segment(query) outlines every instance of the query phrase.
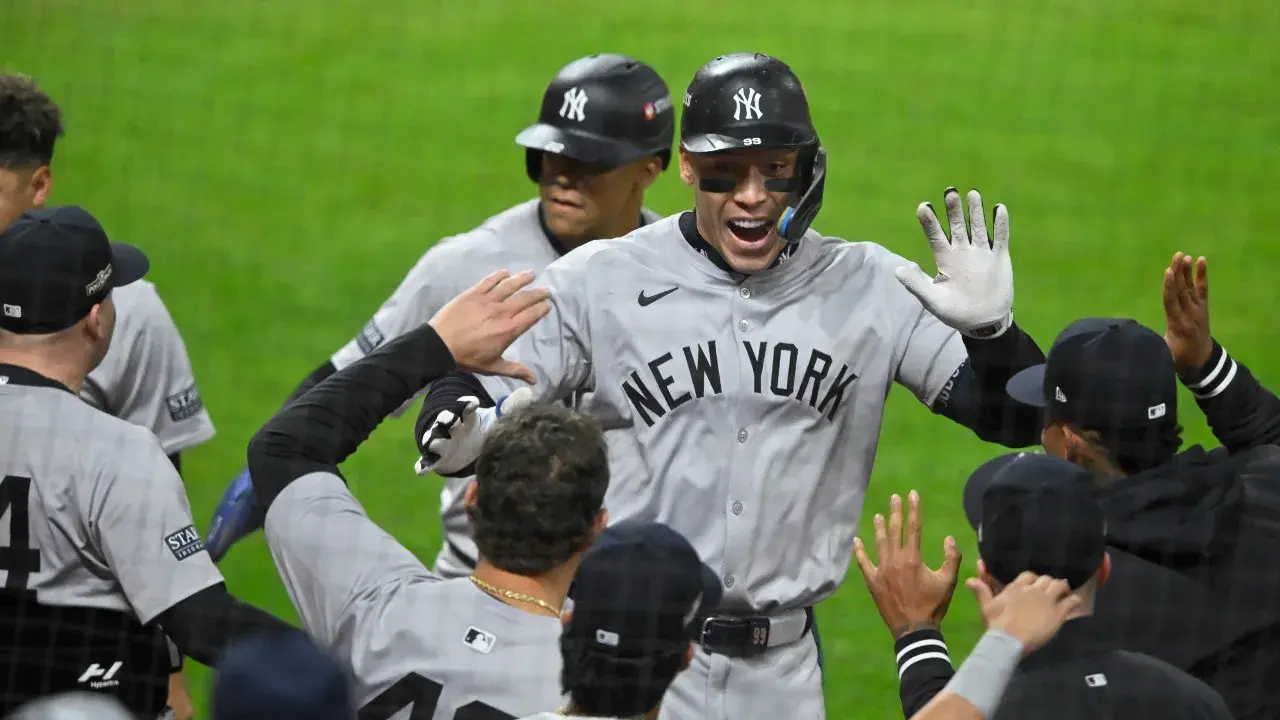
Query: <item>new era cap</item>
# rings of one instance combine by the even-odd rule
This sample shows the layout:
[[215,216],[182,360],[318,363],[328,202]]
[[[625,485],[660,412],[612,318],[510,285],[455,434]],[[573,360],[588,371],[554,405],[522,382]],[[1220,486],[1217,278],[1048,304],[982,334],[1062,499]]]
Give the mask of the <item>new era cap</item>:
[[1176,425],[1177,409],[1177,379],[1171,354],[1163,337],[1133,320],[1105,318],[1085,318],[1072,323],[1053,342],[1045,363],[1022,370],[1008,381],[1005,391],[1014,399],[1025,404],[1046,408],[1050,418],[1076,423],[1083,428],[1103,432],[1139,431],[1149,428]]
[[1091,475],[1087,470],[1057,457],[1030,453],[1016,453],[999,457],[984,464],[971,475],[964,490],[964,507],[970,523],[977,531],[980,554],[989,572],[1002,583],[1011,583],[1021,572],[1028,571],[1066,580],[1074,590],[1098,573],[1106,548],[1106,521],[1104,511],[1096,498]]
[[57,332],[73,326],[87,315],[93,306],[103,302],[114,288],[126,285],[144,277],[149,268],[149,261],[143,252],[129,245],[110,242],[104,229],[90,213],[79,207],[65,206],[27,211],[0,233],[0,329],[19,334],[44,334]]
[[624,658],[642,658],[683,649],[698,635],[699,621],[715,610],[721,600],[721,582],[715,573],[703,563],[690,543],[676,531],[663,524],[629,521],[610,526],[586,553],[574,579],[571,595],[574,610],[563,632],[566,639],[581,642],[594,651]]
[[325,653],[302,632],[286,632],[251,637],[235,642],[224,651],[218,663],[212,690],[212,713],[214,720],[278,720],[282,718],[306,718],[310,720],[354,720],[356,716],[351,691],[351,681],[338,662]]

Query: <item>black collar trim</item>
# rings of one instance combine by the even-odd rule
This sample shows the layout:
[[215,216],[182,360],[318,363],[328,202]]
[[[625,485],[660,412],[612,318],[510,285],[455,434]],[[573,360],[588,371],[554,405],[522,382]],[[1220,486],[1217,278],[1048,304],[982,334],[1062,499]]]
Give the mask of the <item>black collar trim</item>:
[[0,378],[5,378],[4,384],[32,387],[43,387],[62,390],[74,394],[68,387],[57,381],[24,367],[6,364],[0,364]]

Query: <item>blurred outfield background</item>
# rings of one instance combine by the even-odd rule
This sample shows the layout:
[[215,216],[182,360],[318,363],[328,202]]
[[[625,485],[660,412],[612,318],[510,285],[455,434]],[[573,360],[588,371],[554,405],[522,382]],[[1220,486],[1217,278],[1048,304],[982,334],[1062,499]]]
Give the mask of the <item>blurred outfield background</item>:
[[[977,0],[728,2],[661,0],[616,3],[557,0],[418,1],[0,0],[0,66],[34,75],[65,109],[68,132],[55,162],[55,203],[81,203],[97,214],[116,238],[138,243],[152,256],[154,279],[185,336],[218,436],[183,462],[191,498],[202,530],[226,482],[243,465],[245,442],[306,373],[354,334],[429,244],[533,195],[513,135],[535,117],[543,87],[560,66],[578,56],[607,50],[635,55],[663,72],[677,101],[698,65],[723,52],[756,49],[789,61],[804,81],[831,161],[826,205],[815,227],[828,234],[877,242],[933,268],[913,210],[953,183],[1010,206],[1019,319],[1045,346],[1066,322],[1082,315],[1126,315],[1163,329],[1158,292],[1162,270],[1175,249],[1210,257],[1215,334],[1269,384],[1280,383],[1277,319],[1280,210],[1280,11],[1268,0]],[[930,562],[938,562],[945,533],[960,538],[970,574],[977,556],[959,504],[959,489],[969,470],[998,451],[895,391],[863,520],[886,508],[888,493],[922,490]],[[900,717],[890,641],[855,569],[843,591],[820,608],[831,718]],[[437,485],[412,475],[411,418],[387,423],[344,469],[372,516],[429,563],[438,549]],[[291,618],[295,616],[259,537],[237,548],[222,566],[235,593]],[[975,607],[962,587],[945,626],[955,655],[963,657],[979,633]],[[650,196],[649,205],[664,214],[684,209],[691,195],[670,172]],[[1211,439],[1186,395],[1182,415],[1192,442]],[[202,708],[208,675],[195,667],[192,687]]]

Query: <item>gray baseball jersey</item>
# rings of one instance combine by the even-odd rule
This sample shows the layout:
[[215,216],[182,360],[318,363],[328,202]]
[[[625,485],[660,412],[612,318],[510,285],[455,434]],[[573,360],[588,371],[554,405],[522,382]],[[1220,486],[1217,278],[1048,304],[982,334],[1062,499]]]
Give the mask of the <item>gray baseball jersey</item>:
[[113,290],[112,297],[116,306],[117,320],[111,347],[101,364],[88,375],[81,394],[86,401],[109,414],[148,429],[158,437],[165,453],[171,455],[204,443],[213,437],[216,431],[198,391],[187,350],[178,329],[153,284],[144,280]]
[[[722,269],[685,238],[675,215],[619,239],[595,242],[549,265],[537,283],[551,289],[552,311],[508,353],[534,370],[536,401],[554,401],[585,389],[593,394],[587,409],[604,424],[609,447],[612,479],[605,503],[613,520],[636,518],[666,523],[685,535],[725,583],[724,611],[764,613],[812,605],[829,596],[844,579],[880,433],[886,399],[895,380],[931,407],[967,356],[960,336],[929,313],[894,277],[894,267],[909,262],[874,243],[852,243],[809,232],[776,267],[745,277]],[[519,381],[488,377],[480,379],[495,400],[519,386]]]
[[369,519],[338,475],[317,471],[294,480],[269,506],[265,527],[267,543],[289,594],[308,633],[348,666],[354,675],[361,720],[406,720],[410,717],[449,720],[515,718],[562,704],[559,688],[559,621],[553,617],[531,614],[496,600],[465,579],[446,580],[426,569],[415,556]]
[[[339,370],[361,358],[383,343],[427,322],[449,301],[494,271],[505,269],[515,272],[530,270],[539,273],[562,254],[550,240],[539,218],[539,201],[535,199],[519,204],[488,219],[473,230],[442,239],[424,254],[356,337],[331,357],[332,364]],[[441,495],[441,512],[446,544],[435,567],[449,577],[470,573],[466,561],[473,563],[477,553],[462,500],[463,492],[472,477],[446,479]],[[656,213],[644,208],[641,218],[649,224],[660,219]],[[398,417],[412,404],[412,399],[393,414]],[[451,552],[449,545],[459,552]]]
[[97,608],[135,615],[144,624],[192,594],[223,581],[195,528],[182,480],[151,431],[94,409],[65,388],[22,369],[0,366],[0,437],[6,438],[0,451],[0,514],[0,546],[6,549],[0,571],[6,589],[32,591],[41,606]]

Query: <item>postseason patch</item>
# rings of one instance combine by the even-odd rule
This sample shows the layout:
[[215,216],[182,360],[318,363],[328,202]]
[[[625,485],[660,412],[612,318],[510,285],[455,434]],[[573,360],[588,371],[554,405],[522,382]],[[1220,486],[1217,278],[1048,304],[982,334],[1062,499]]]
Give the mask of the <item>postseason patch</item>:
[[368,354],[382,344],[385,338],[383,333],[377,325],[375,320],[371,319],[362,329],[356,339],[357,345],[363,354]]
[[204,550],[204,543],[193,524],[185,528],[167,536],[164,541],[175,557],[180,561],[184,560],[199,552]]
[[187,388],[166,398],[166,402],[171,420],[175,422],[181,421],[194,416],[203,410],[203,404],[202,399],[195,385],[193,384]]

